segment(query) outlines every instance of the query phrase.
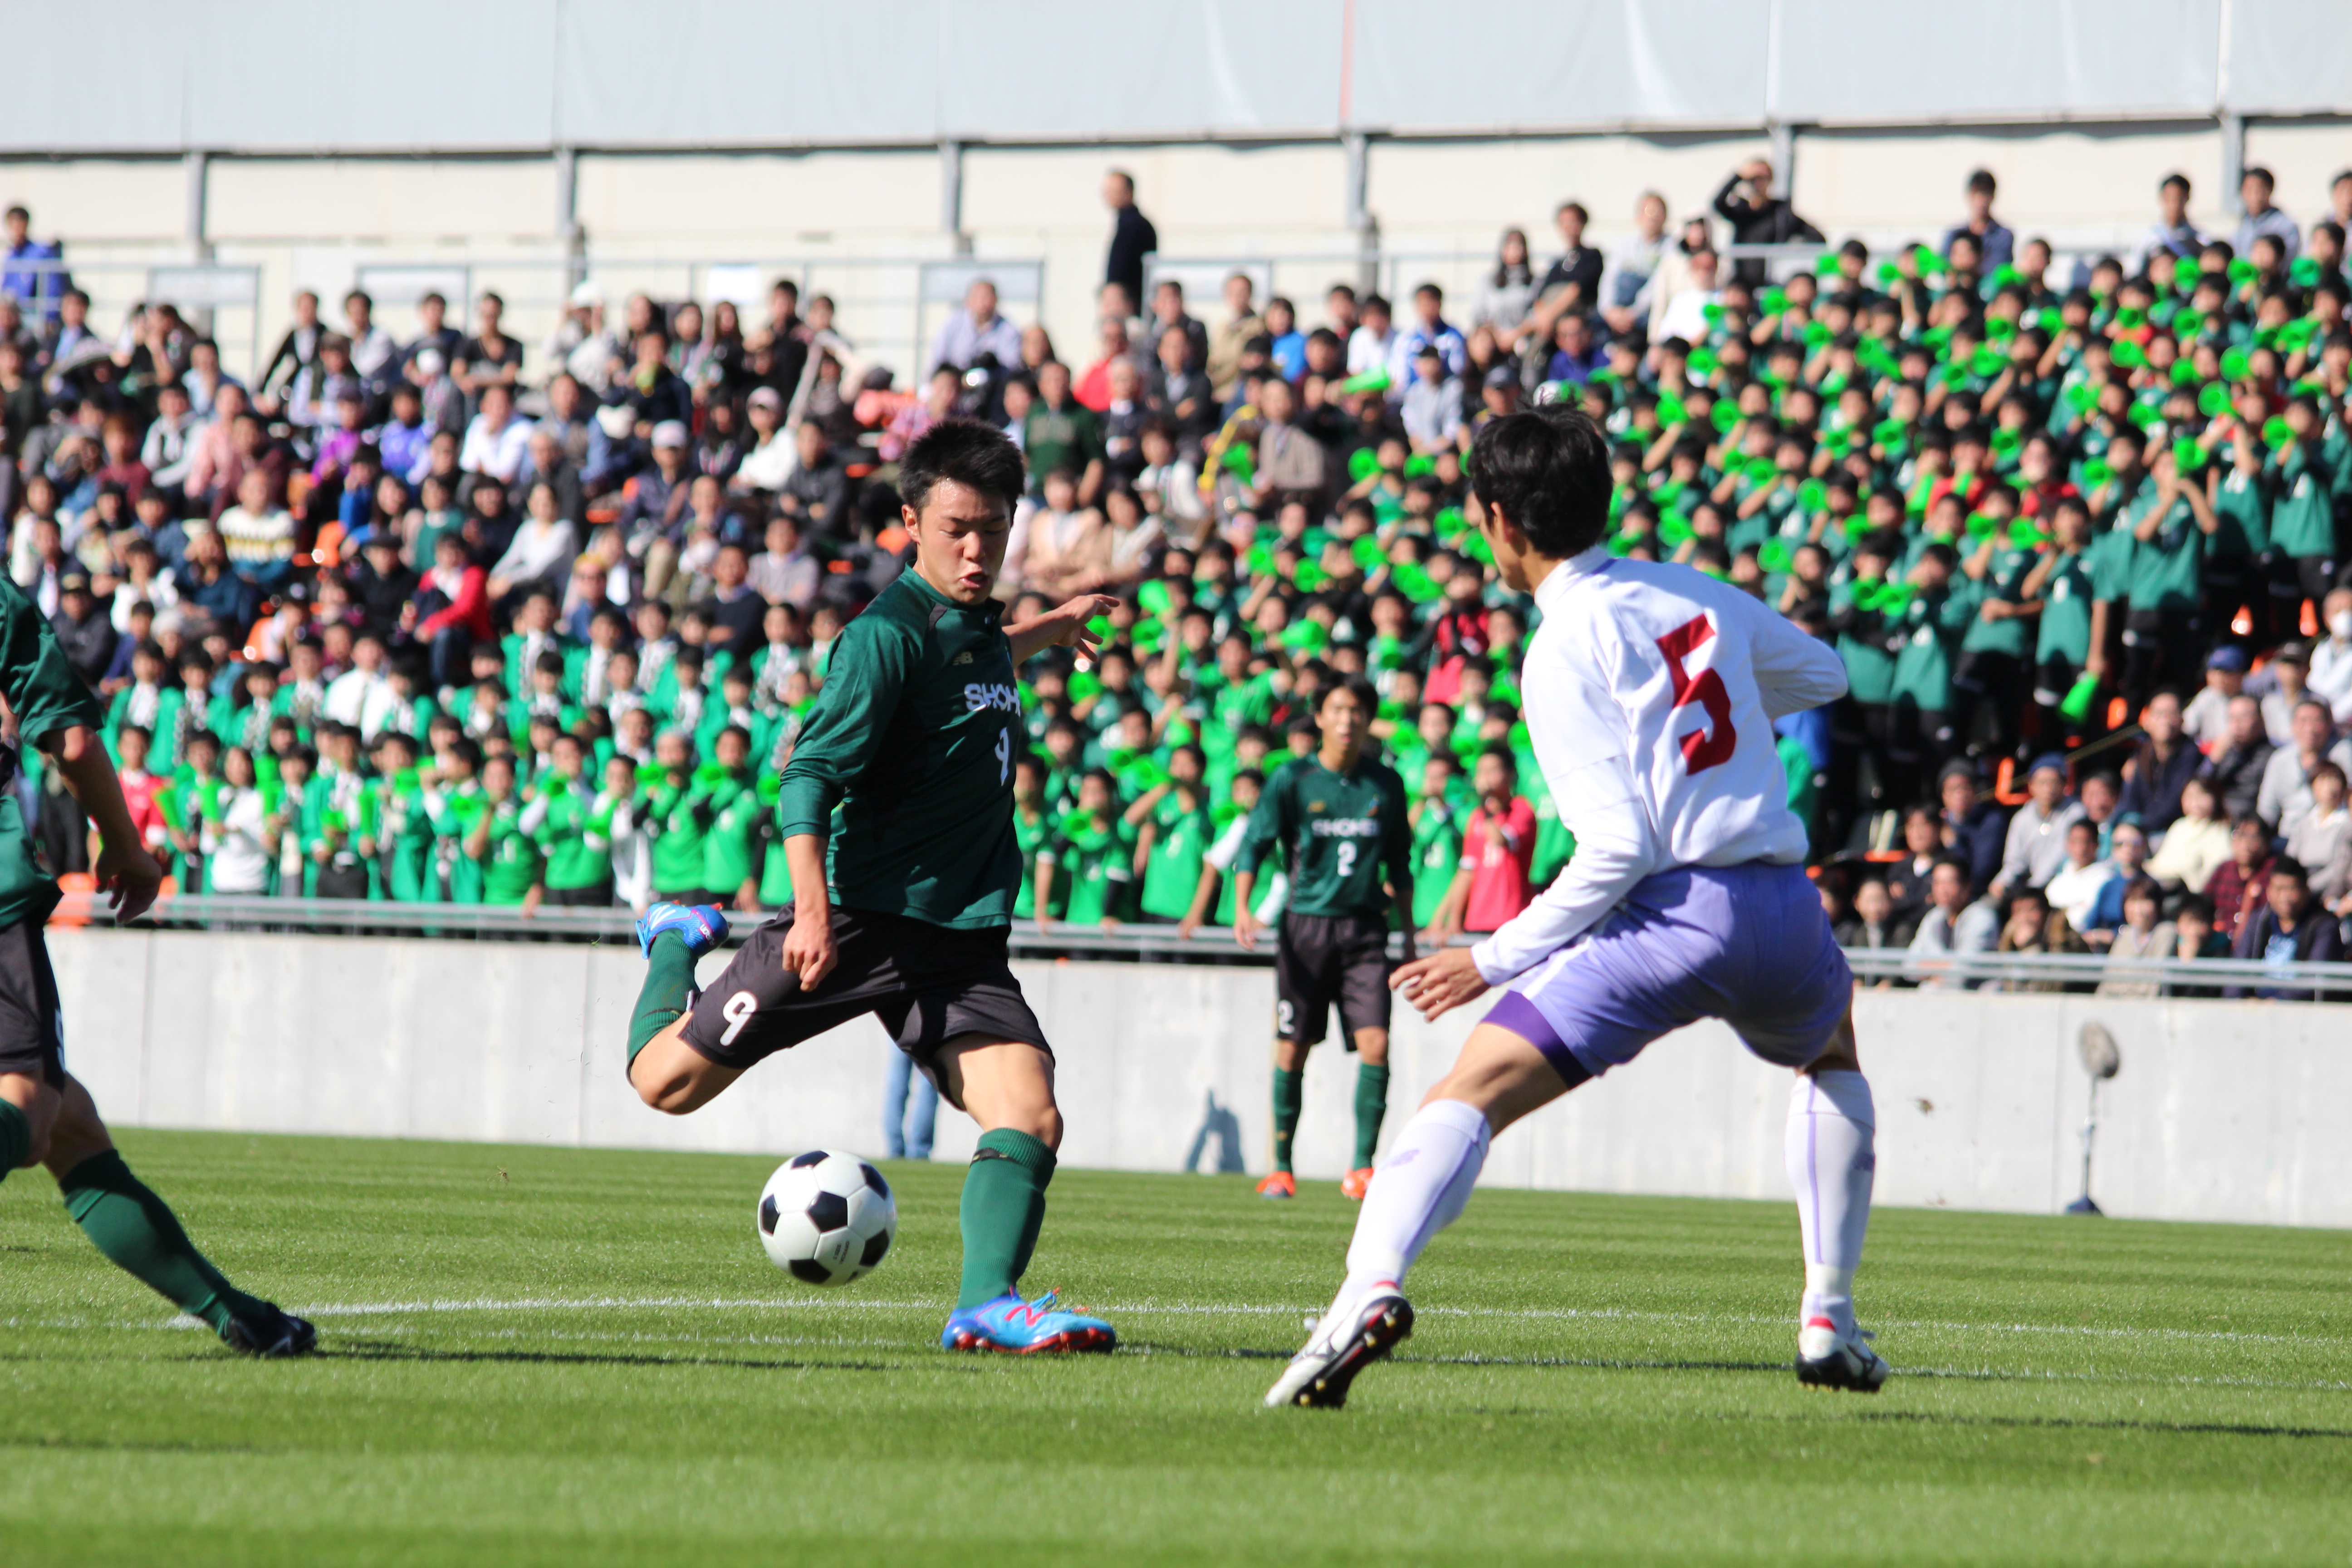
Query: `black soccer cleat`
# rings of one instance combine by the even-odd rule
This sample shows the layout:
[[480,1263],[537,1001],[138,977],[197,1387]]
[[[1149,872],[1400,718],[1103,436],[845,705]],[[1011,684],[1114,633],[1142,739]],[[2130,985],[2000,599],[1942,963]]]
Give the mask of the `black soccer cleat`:
[[1287,1405],[1335,1409],[1344,1407],[1353,1378],[1365,1367],[1387,1355],[1413,1331],[1414,1313],[1409,1301],[1392,1289],[1373,1291],[1345,1310],[1338,1309],[1328,1313],[1263,1400],[1267,1408]]
[[310,1321],[284,1312],[273,1303],[256,1300],[251,1307],[234,1314],[219,1331],[220,1340],[234,1352],[263,1358],[284,1358],[302,1356],[316,1352],[317,1331]]
[[1851,1335],[1841,1334],[1827,1318],[1815,1318],[1801,1331],[1796,1372],[1800,1384],[1810,1387],[1873,1394],[1879,1391],[1892,1370],[1886,1362],[1878,1356],[1868,1342],[1874,1336],[1858,1329]]

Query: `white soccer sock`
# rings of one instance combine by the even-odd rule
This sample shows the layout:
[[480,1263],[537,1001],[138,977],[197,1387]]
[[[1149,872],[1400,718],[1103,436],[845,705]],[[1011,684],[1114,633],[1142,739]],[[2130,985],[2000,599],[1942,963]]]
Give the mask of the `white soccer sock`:
[[1491,1131],[1482,1111],[1462,1101],[1438,1100],[1424,1107],[1406,1122],[1370,1184],[1347,1258],[1348,1275],[1337,1301],[1349,1300],[1378,1282],[1401,1285],[1409,1268],[1436,1234],[1462,1214],[1491,1141]]
[[1874,1173],[1874,1113],[1869,1084],[1860,1071],[1838,1070],[1799,1076],[1791,1093],[1785,1146],[1786,1163],[1800,1210],[1806,1276],[1800,1323],[1827,1317],[1843,1335],[1855,1331],[1851,1285],[1864,1248]]

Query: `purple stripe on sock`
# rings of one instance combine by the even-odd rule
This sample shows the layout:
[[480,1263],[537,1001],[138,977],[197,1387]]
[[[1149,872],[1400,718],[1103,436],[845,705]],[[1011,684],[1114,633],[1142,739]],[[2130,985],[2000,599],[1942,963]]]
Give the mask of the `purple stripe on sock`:
[[1485,1016],[1483,1023],[1493,1025],[1522,1037],[1537,1048],[1571,1090],[1593,1076],[1560,1038],[1550,1022],[1534,1004],[1518,992],[1505,992]]
[[1814,1106],[1819,1095],[1818,1083],[1809,1077],[1807,1080],[1807,1109],[1808,1173],[1813,1222],[1812,1226],[1816,1256],[1808,1261],[1818,1263],[1825,1262],[1821,1216],[1820,1182],[1818,1158],[1818,1117],[1814,1113]]

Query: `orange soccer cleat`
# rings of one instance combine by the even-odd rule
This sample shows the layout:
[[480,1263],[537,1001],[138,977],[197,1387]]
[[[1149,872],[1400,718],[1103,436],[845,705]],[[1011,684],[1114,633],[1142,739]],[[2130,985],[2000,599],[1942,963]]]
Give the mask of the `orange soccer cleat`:
[[1360,1201],[1364,1198],[1374,1172],[1370,1166],[1350,1171],[1342,1178],[1341,1190],[1344,1195],[1352,1200]]
[[1297,1197],[1296,1183],[1292,1172],[1277,1170],[1272,1173],[1257,1185],[1256,1190],[1260,1197],[1271,1200],[1288,1200]]

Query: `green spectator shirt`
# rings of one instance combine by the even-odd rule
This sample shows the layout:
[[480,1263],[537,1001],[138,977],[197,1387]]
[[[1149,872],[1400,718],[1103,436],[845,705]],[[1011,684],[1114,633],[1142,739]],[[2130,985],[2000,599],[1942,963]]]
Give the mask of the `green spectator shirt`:
[[1313,755],[1284,763],[1268,782],[1240,847],[1235,870],[1254,872],[1279,846],[1287,855],[1291,885],[1288,910],[1312,915],[1369,914],[1384,917],[1389,905],[1381,882],[1402,890],[1412,886],[1412,831],[1402,782],[1389,766],[1366,756],[1348,773],[1334,773]]
[[[2177,496],[2153,538],[2133,540],[2127,595],[2134,612],[2176,612],[2195,610],[2201,603],[2201,566],[2206,539],[2188,499]],[[2125,510],[2118,528],[2136,530],[2157,504],[2154,489]]]
[[1213,833],[1212,820],[1204,806],[1185,807],[1177,791],[1171,790],[1153,811],[1157,832],[1145,868],[1140,892],[1140,910],[1147,915],[1179,921],[1189,913]]
[[953,929],[1008,925],[1016,898],[1022,855],[1013,831],[1012,763],[1022,744],[1020,702],[1013,661],[995,601],[968,608],[952,603],[911,569],[892,583],[842,632],[830,669],[782,780],[777,816],[782,836],[828,835],[828,878],[834,900],[844,906],[897,913]]
[[646,795],[646,816],[656,831],[651,848],[654,889],[662,896],[704,889],[706,828],[711,816],[702,783],[691,774],[685,783],[674,783],[665,777]]
[[1899,701],[1907,697],[1923,711],[1940,712],[1949,710],[1951,668],[1963,634],[1975,616],[1981,597],[1977,585],[1957,575],[1945,594],[1932,598],[1923,592],[1907,605],[1896,623],[1906,628],[1909,635],[1896,657],[1893,685],[1893,700]]
[[2034,552],[2004,545],[1995,547],[1982,581],[1977,611],[1962,637],[1962,650],[2007,654],[2023,660],[2028,651],[2029,626],[2023,619],[2013,616],[1990,623],[1981,618],[1982,604],[1997,599],[2013,605],[2022,601],[2022,584],[2036,563]]
[[[105,711],[74,671],[46,617],[13,582],[0,580],[0,688],[16,719],[20,741],[29,746],[74,725],[98,731],[104,722]],[[59,897],[54,876],[40,861],[22,815],[16,790],[0,791],[0,926],[46,921]]]
[[1038,864],[1053,866],[1055,875],[1055,900],[1063,905],[1058,916],[1075,925],[1099,925],[1107,916],[1116,919],[1122,915],[1121,902],[1131,880],[1131,847],[1118,831],[1116,821],[1108,825],[1075,810],[1062,818],[1051,841],[1038,851]]
[[2078,551],[2063,555],[2045,578],[2042,589],[2042,603],[2034,657],[2038,664],[2055,656],[2063,658],[2079,669],[2086,661],[2089,654],[2094,583],[2087,552]]
[[522,826],[523,806],[519,799],[511,798],[490,807],[490,824],[484,864],[484,904],[510,907],[520,905],[530,888],[540,880],[544,862],[537,842]]
[[2327,476],[2323,467],[2307,455],[2305,442],[2294,442],[2273,458],[2273,501],[2271,515],[2271,544],[2284,554],[2296,558],[2333,558],[2336,549],[2334,513]]
[[1433,919],[1458,869],[1462,848],[1462,834],[1446,803],[1433,801],[1424,805],[1412,833],[1413,889],[1412,917],[1415,928],[1426,928]]
[[610,834],[614,803],[590,791],[580,779],[551,775],[541,784],[545,806],[535,837],[545,859],[545,885],[551,890],[569,891],[595,887],[611,877]]
[[755,856],[754,839],[763,813],[748,776],[713,782],[707,789],[706,801],[713,810],[704,845],[704,868],[701,885],[717,896],[731,896],[752,878]]
[[2242,470],[2226,449],[2221,455],[2222,474],[2213,491],[2212,502],[2220,526],[2208,547],[2217,558],[2234,559],[2261,554],[2270,544],[2268,478],[2258,468],[2252,471]]

